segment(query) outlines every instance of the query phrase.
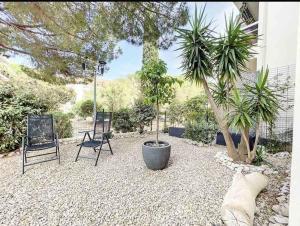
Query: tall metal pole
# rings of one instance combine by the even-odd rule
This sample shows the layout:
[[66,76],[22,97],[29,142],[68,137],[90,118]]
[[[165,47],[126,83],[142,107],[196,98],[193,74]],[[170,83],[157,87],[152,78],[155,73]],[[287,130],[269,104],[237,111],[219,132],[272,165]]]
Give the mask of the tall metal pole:
[[97,68],[95,68],[94,75],[94,99],[93,114],[95,120],[96,116],[96,112],[97,110],[96,101],[96,73],[97,75],[96,71],[97,73]]

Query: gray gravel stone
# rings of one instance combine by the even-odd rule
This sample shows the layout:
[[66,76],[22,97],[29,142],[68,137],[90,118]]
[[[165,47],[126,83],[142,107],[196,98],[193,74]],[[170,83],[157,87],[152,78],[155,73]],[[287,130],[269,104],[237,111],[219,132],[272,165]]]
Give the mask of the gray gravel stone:
[[[21,225],[76,225],[80,226],[87,225],[204,225],[215,222],[219,226],[220,218],[220,208],[224,196],[232,181],[233,172],[224,166],[215,162],[214,157],[217,151],[223,151],[224,147],[215,146],[203,147],[187,144],[182,139],[161,135],[160,139],[169,142],[172,146],[171,155],[168,168],[161,171],[152,171],[147,169],[143,160],[141,147],[143,142],[154,138],[154,134],[143,138],[120,138],[111,140],[114,155],[104,151],[101,153],[97,168],[94,164],[94,160],[80,159],[75,163],[74,161],[78,148],[75,144],[61,145],[61,165],[56,161],[49,162],[28,167],[24,175],[21,174],[21,156],[0,159],[0,225],[10,226]],[[81,154],[95,157],[96,155],[93,150],[83,149]]]
[[275,219],[276,223],[283,224],[288,224],[288,218],[286,217],[281,216],[277,215],[279,216],[274,216],[274,221]]

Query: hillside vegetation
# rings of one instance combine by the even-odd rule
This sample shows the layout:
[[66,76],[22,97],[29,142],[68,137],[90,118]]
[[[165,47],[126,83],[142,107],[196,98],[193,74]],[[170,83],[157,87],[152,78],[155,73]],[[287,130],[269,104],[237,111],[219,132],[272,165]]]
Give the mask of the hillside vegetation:
[[[131,74],[124,78],[117,79],[113,80],[104,80],[101,78],[98,79],[97,86],[97,102],[102,105],[106,109],[110,109],[111,111],[111,106],[114,105],[114,110],[133,105],[135,100],[139,97],[140,91],[140,82],[137,74]],[[175,84],[176,90],[176,96],[174,101],[181,103],[193,97],[203,94],[203,91],[201,87],[188,81],[184,80],[184,76],[176,76],[180,79],[184,81],[181,86]],[[85,93],[84,98],[87,99],[93,99],[93,84],[89,84],[91,89]]]
[[8,62],[5,58],[0,58],[0,86],[9,85],[13,86],[17,94],[20,93],[32,94],[37,97],[41,99],[50,109],[55,109],[65,103],[73,99],[74,99],[75,95],[74,91],[70,90],[64,85],[58,85],[47,82],[37,79],[33,78],[27,74],[22,70],[22,66],[16,64],[12,64]]
[[[10,63],[4,58],[0,58],[0,84],[7,83],[13,84],[20,92],[29,92],[41,97],[47,97],[47,99],[53,107],[58,103],[65,104],[67,103],[68,107],[66,109],[70,110],[75,103],[79,104],[83,101],[89,99],[93,100],[93,83],[87,79],[83,80],[78,80],[68,79],[67,82],[60,78],[55,80],[48,76],[44,77],[36,71],[19,65]],[[106,80],[101,77],[97,77],[97,103],[107,110],[117,110],[126,107],[131,107],[140,94],[140,82],[137,74],[131,74],[126,77],[113,80]],[[176,76],[180,79],[184,81],[181,86],[176,85],[176,96],[174,101],[181,103],[190,98],[203,94],[202,88],[188,81],[184,80],[184,76]],[[82,84],[78,85],[74,84],[77,81]],[[64,105],[60,107],[64,110]],[[70,80],[72,84],[68,84]],[[84,80],[86,84],[82,83]]]

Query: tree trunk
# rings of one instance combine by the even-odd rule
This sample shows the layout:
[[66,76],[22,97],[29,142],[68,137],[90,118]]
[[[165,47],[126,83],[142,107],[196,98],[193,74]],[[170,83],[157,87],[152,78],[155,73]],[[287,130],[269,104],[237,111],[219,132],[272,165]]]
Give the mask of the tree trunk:
[[209,101],[212,109],[216,117],[216,119],[218,123],[223,134],[227,149],[228,156],[234,160],[238,160],[240,159],[238,154],[235,148],[234,143],[228,129],[229,129],[227,123],[227,122],[224,116],[223,110],[219,109],[215,102],[210,91],[206,80],[203,81],[203,86]]
[[260,131],[260,121],[258,118],[256,125],[255,140],[252,152],[251,153],[251,157],[253,161],[256,156],[256,152],[258,144]]
[[145,40],[144,38],[143,43],[143,56],[142,63],[143,65],[147,63],[150,60],[154,60],[159,58],[159,52],[158,47],[156,43],[158,41],[149,40]]
[[[238,146],[238,151],[240,158],[242,161],[246,161],[248,153],[247,148],[247,146],[245,140],[241,138],[240,142]],[[249,128],[245,128],[244,133],[245,131],[246,136],[249,137]]]
[[159,127],[159,105],[158,100],[157,98],[156,105],[156,111],[157,109],[156,117],[156,124],[157,122],[156,129],[156,145],[158,146],[159,145],[158,141]]
[[[159,58],[159,51],[157,43],[158,43],[158,38],[157,40],[150,36],[152,35],[147,35],[148,32],[146,30],[143,39],[143,52],[142,61],[142,65],[144,65],[151,60],[158,60]],[[144,85],[141,81],[140,86],[140,98],[143,99],[145,98],[144,93]]]
[[[147,20],[147,18],[144,24],[143,44],[143,57],[142,61],[143,65],[148,62],[146,61],[153,60],[157,60],[159,57],[159,51],[158,47],[159,37],[159,33],[157,29],[153,24],[149,23],[152,20]],[[154,20],[154,18],[151,19]]]
[[241,139],[242,137],[244,141],[247,149],[247,157],[246,161],[249,163],[251,163],[252,159],[251,161],[251,152],[249,142],[249,136],[247,136],[244,129],[242,129],[241,132]]

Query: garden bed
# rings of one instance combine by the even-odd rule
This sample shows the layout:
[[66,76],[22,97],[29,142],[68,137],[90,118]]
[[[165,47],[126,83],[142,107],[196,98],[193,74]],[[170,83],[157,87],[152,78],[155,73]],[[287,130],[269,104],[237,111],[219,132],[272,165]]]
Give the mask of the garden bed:
[[[111,141],[114,155],[107,152],[102,152],[96,168],[93,160],[81,159],[75,163],[74,161],[78,148],[74,143],[61,145],[61,165],[54,161],[29,167],[23,176],[21,172],[21,155],[0,159],[0,181],[1,185],[0,190],[0,224],[7,225],[96,225],[102,224],[113,225],[117,224],[122,225],[172,225],[176,224],[193,225],[220,225],[220,208],[225,194],[231,183],[234,172],[229,168],[216,162],[214,156],[219,152],[225,153],[225,146],[200,146],[187,143],[187,139],[181,139],[162,134],[161,139],[170,143],[172,147],[169,165],[164,171],[152,171],[147,169],[143,160],[141,148],[142,143],[155,137],[155,135],[130,133],[127,138],[122,138],[116,135]],[[276,214],[272,210],[273,205],[279,204],[275,198],[279,197],[280,182],[284,176],[280,173],[285,169],[278,169],[279,174],[267,176],[271,179],[267,189],[258,196],[258,211],[255,218],[255,225],[262,225],[267,222],[269,218]],[[81,154],[95,156],[93,150],[83,150]],[[277,162],[282,166],[289,164],[281,160]],[[274,157],[273,161],[275,165],[278,157]]]
[[[23,176],[21,173],[21,156],[1,159],[0,168],[1,172],[0,179],[1,186],[0,191],[0,222],[4,225],[95,225],[103,224],[112,225],[118,224],[123,225],[133,224],[138,225],[157,225],[190,224],[203,225],[219,223],[219,210],[224,195],[231,182],[232,172],[228,169],[215,163],[214,156],[219,147],[199,147],[185,143],[182,139],[174,138],[162,134],[160,138],[172,144],[171,156],[168,168],[162,171],[152,171],[147,169],[142,157],[141,145],[145,140],[154,139],[154,135],[144,137],[120,138],[111,140],[114,156],[107,152],[101,153],[97,168],[94,165],[94,161],[86,159],[80,159],[75,164],[74,160],[78,148],[75,144],[61,145],[61,165],[54,161],[29,167]],[[82,155],[95,155],[94,150],[83,149]]]

